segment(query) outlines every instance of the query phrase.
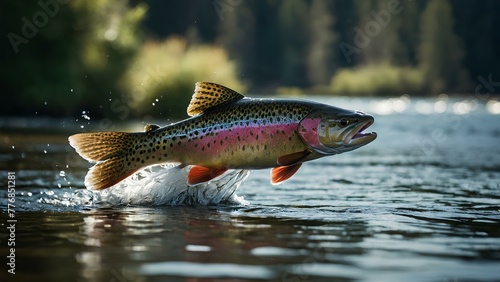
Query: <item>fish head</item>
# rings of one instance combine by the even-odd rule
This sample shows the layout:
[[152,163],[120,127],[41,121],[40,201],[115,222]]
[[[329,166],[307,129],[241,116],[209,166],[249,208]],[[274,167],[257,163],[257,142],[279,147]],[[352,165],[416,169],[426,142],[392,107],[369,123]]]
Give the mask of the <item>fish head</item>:
[[314,110],[299,123],[299,133],[306,144],[315,152],[321,155],[329,155],[338,154],[356,149],[365,145],[376,139],[377,135],[375,132],[364,133],[365,130],[374,123],[374,119],[371,115],[358,111],[352,111],[328,106],[329,107],[314,111]]

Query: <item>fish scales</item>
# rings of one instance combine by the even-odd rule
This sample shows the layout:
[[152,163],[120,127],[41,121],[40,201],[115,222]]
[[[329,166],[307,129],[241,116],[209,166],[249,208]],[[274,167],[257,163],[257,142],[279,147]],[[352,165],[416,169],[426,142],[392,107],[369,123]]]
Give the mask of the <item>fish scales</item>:
[[248,98],[228,88],[214,83],[198,82],[187,112],[192,117],[162,128],[155,125],[146,125],[145,132],[126,133],[122,132],[82,133],[69,136],[69,142],[83,158],[96,163],[89,171],[85,179],[85,185],[91,189],[105,189],[121,181],[142,167],[167,162],[179,163],[183,166],[192,165],[188,177],[188,184],[192,185],[210,180],[220,175],[229,169],[252,169],[271,168],[271,183],[277,184],[287,180],[297,172],[303,162],[356,149],[369,143],[377,137],[376,133],[362,133],[374,122],[373,117],[362,112],[345,110],[328,105],[309,101],[288,99],[256,99]]
[[[284,154],[306,150],[305,146],[297,132],[299,121],[311,111],[312,106],[306,103],[298,103],[294,101],[283,101],[256,99],[244,99],[235,104],[228,105],[192,118],[155,131],[152,139],[144,139],[144,143],[152,145],[152,151],[143,151],[138,153],[148,160],[167,158],[171,161],[187,164],[195,163],[207,167],[235,167],[252,169],[269,167],[275,165],[278,157]],[[152,155],[144,155],[145,152]]]

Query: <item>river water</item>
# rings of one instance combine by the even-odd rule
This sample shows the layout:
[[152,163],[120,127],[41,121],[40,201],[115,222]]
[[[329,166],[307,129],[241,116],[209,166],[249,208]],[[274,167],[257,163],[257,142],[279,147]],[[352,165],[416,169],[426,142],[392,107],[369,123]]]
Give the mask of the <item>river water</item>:
[[[153,167],[111,189],[101,193],[85,190],[83,180],[89,164],[79,158],[67,143],[68,134],[95,128],[98,123],[84,113],[78,120],[24,119],[9,118],[1,121],[0,156],[2,174],[0,232],[1,281],[403,281],[500,281],[500,102],[458,98],[414,99],[403,97],[391,99],[315,99],[338,106],[373,113],[376,122],[371,128],[379,137],[372,143],[355,151],[306,163],[292,179],[279,186],[271,186],[268,171],[234,171],[207,185],[185,187],[186,170],[170,166]],[[8,172],[15,183],[15,194],[8,194]],[[144,123],[127,124],[126,129],[140,130]]]

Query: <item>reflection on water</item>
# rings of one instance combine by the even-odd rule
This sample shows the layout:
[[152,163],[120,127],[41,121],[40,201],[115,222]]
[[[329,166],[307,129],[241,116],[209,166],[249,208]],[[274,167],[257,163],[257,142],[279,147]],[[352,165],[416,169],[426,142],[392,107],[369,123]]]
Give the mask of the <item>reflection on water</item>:
[[[376,110],[392,113],[377,116],[373,128],[380,136],[372,144],[353,152],[308,163],[289,181],[279,186],[269,185],[269,171],[234,172],[210,186],[184,188],[185,171],[168,166],[148,168],[142,175],[110,191],[98,193],[82,189],[88,163],[79,159],[67,144],[67,133],[50,134],[7,132],[2,135],[0,154],[2,171],[16,171],[16,281],[222,281],[268,280],[279,281],[500,281],[498,266],[500,259],[500,148],[497,144],[500,133],[498,116],[493,114],[494,102],[463,105],[460,101],[442,97],[417,103],[403,97],[391,100],[334,100],[331,104],[372,112]],[[7,238],[7,215],[4,211],[0,217],[0,253],[3,258],[8,254]],[[6,206],[6,189],[0,191],[2,211]],[[1,282],[11,278],[2,267]],[[229,185],[219,185],[227,181],[234,181]]]

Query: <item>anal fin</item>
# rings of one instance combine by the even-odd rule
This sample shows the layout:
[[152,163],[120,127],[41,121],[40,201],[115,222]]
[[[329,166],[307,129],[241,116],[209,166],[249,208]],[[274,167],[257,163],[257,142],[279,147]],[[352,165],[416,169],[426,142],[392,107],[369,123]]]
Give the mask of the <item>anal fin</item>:
[[295,174],[298,170],[301,167],[302,163],[298,163],[293,165],[288,166],[284,166],[276,167],[271,170],[271,182],[274,186],[275,185],[279,184],[287,180]]
[[209,181],[221,175],[229,169],[225,168],[216,168],[214,169],[201,166],[193,165],[188,174],[188,179],[187,181],[188,185],[194,185],[205,182]]

